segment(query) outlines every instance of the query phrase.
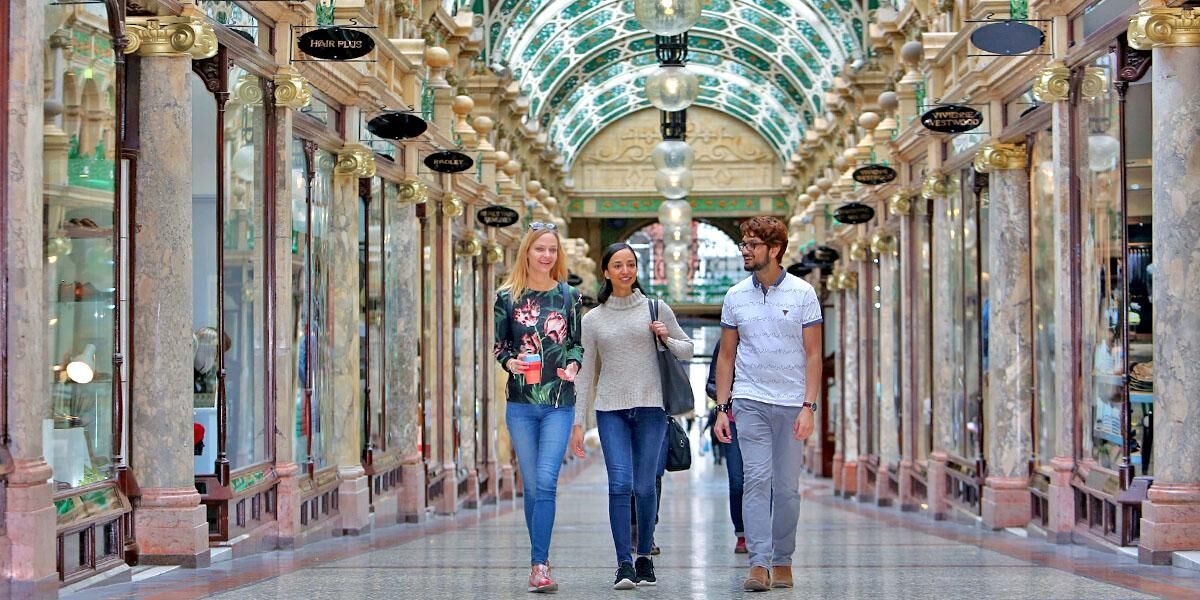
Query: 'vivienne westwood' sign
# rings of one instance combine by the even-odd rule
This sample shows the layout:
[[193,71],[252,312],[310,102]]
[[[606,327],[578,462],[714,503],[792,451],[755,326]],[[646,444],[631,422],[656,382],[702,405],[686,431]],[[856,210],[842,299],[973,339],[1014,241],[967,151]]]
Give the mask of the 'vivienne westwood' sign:
[[375,42],[366,31],[345,27],[335,26],[315,29],[302,34],[298,40],[298,47],[304,53],[315,58],[323,60],[344,61],[360,58],[371,52],[375,46]]
[[921,123],[925,128],[935,132],[955,134],[967,132],[978,128],[983,122],[983,116],[981,112],[971,107],[958,105],[947,105],[936,107],[928,111],[921,116]]
[[427,130],[428,124],[421,118],[413,114],[401,112],[385,112],[370,120],[367,125],[368,131],[377,137],[394,140],[404,139],[417,137]]
[[861,203],[849,203],[840,207],[834,211],[834,218],[838,221],[845,224],[860,224],[869,222],[875,215],[875,211],[871,207]]
[[423,162],[429,168],[434,171],[442,173],[458,173],[468,170],[473,167],[474,161],[468,156],[459,152],[453,151],[440,151],[431,154],[426,157]]
[[502,206],[494,205],[480,209],[477,213],[477,221],[484,226],[501,228],[511,226],[519,221],[519,215],[515,210]]
[[852,175],[853,179],[857,182],[866,185],[882,185],[895,180],[897,174],[895,170],[885,165],[873,164],[868,164],[855,170]]

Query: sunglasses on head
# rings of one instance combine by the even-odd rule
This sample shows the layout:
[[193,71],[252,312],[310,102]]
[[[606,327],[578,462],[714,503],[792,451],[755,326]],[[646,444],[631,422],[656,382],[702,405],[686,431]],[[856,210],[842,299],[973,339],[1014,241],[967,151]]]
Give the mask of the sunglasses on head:
[[553,231],[557,229],[557,225],[553,223],[533,222],[530,225],[530,229],[534,231],[547,230]]

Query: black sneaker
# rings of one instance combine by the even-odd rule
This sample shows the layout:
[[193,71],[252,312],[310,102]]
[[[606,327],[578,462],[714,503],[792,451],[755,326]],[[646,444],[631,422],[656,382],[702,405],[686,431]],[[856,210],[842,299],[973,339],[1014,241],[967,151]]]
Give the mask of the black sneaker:
[[657,584],[656,580],[653,563],[651,558],[642,556],[637,558],[636,563],[636,585],[641,586],[653,586]]
[[637,585],[635,581],[637,577],[634,567],[629,563],[621,563],[616,571],[616,575],[612,589],[621,590],[627,590],[634,589]]

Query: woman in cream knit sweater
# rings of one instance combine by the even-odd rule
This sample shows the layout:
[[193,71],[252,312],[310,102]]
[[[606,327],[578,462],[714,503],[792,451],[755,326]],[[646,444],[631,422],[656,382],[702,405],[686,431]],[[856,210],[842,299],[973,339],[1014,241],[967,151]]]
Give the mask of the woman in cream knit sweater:
[[[577,396],[575,421],[570,444],[577,456],[583,456],[583,425],[588,412],[594,408],[608,476],[610,523],[619,566],[613,588],[631,589],[638,585],[656,585],[650,553],[654,534],[656,506],[656,477],[667,426],[659,372],[655,336],[679,359],[691,359],[694,345],[679,326],[670,307],[660,302],[658,312],[660,320],[651,322],[650,305],[637,280],[637,258],[629,244],[620,243],[607,247],[600,264],[606,281],[599,297],[601,305],[582,317],[583,362],[575,381]],[[638,542],[636,566],[631,555],[631,493],[636,499]]]

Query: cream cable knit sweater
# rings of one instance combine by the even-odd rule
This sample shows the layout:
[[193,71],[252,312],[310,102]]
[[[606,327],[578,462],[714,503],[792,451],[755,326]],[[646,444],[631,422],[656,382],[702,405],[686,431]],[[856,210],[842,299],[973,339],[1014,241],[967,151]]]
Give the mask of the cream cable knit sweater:
[[[577,397],[575,423],[583,424],[590,410],[610,411],[641,407],[663,407],[663,399],[654,338],[649,328],[650,319],[649,300],[636,289],[630,296],[622,297],[611,296],[605,303],[585,314],[582,319],[583,362],[575,380]],[[690,359],[693,355],[693,343],[679,326],[671,308],[664,302],[659,302],[659,320],[667,326],[669,338],[665,344],[677,359]]]

